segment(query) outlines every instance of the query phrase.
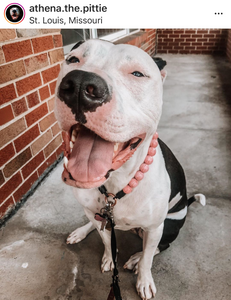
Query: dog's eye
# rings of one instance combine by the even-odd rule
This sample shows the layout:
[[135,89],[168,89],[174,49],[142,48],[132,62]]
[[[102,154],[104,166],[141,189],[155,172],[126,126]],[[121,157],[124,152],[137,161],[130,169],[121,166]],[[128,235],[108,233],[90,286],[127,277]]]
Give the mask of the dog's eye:
[[138,71],[135,71],[132,73],[131,74],[137,77],[142,77],[146,76],[142,73]]
[[77,57],[73,56],[72,56],[66,60],[68,64],[69,63],[79,63],[80,61]]

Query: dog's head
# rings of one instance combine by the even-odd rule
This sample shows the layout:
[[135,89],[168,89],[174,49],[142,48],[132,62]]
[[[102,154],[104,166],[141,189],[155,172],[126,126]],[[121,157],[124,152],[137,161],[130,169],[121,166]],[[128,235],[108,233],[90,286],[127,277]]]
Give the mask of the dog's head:
[[19,19],[20,13],[19,8],[17,7],[12,7],[10,10],[10,15],[13,21],[17,21]]
[[162,81],[166,73],[161,74],[153,59],[146,53],[137,47],[129,45],[115,45],[109,42],[98,40],[89,40],[85,42],[79,42],[73,48],[63,64],[58,79],[56,90],[56,100],[55,111],[60,127],[63,131],[65,164],[63,178],[66,183],[75,187],[88,188],[98,187],[104,183],[110,175],[110,172],[119,168],[130,158],[143,141],[147,140],[156,130],[160,118],[162,106]]

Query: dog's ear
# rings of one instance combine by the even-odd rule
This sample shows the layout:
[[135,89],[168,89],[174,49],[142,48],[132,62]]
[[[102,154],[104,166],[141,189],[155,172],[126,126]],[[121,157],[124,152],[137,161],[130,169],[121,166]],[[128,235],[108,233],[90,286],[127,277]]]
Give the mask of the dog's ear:
[[71,51],[77,48],[86,41],[82,40],[78,42],[72,47]]
[[161,58],[159,57],[152,57],[152,58],[158,67],[160,71],[167,65],[167,62]]
[[161,73],[162,82],[164,83],[165,80],[167,76],[167,71],[163,69],[159,72]]

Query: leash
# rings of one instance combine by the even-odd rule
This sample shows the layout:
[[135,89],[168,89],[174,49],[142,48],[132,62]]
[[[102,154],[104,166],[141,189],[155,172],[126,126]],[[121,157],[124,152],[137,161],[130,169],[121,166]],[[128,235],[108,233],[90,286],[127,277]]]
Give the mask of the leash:
[[[144,161],[135,175],[130,181],[127,186],[126,186],[115,195],[111,193],[109,193],[104,185],[100,186],[98,189],[105,197],[106,206],[101,209],[100,212],[95,214],[95,218],[97,221],[101,221],[101,231],[107,230],[111,231],[111,247],[112,257],[114,265],[112,280],[111,289],[108,296],[107,300],[122,300],[119,284],[119,273],[117,267],[117,255],[116,257],[117,249],[116,241],[115,228],[114,230],[115,224],[113,214],[113,209],[117,202],[127,194],[131,193],[133,190],[143,178],[145,173],[149,171],[149,165],[151,165],[153,161],[153,157],[156,153],[156,148],[158,145],[158,136],[157,131],[153,136],[152,140],[149,147],[148,153]],[[107,198],[112,197],[112,201]]]

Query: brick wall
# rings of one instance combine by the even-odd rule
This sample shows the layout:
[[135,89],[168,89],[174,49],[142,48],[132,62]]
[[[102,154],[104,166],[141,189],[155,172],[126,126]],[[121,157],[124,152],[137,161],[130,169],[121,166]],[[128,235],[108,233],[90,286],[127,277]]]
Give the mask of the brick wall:
[[129,36],[123,38],[116,42],[114,43],[117,44],[127,44],[134,45],[141,48],[142,49],[147,52],[151,56],[155,54],[156,50],[156,40],[157,30],[155,29],[144,29],[139,32],[133,34]]
[[226,49],[227,29],[158,29],[157,34],[158,53],[167,53],[196,54],[225,54]]
[[31,186],[47,168],[50,165],[56,160],[60,153],[61,135],[53,112],[54,102],[54,94],[57,76],[60,69],[60,63],[63,59],[62,40],[59,29],[47,30],[41,30],[1,29],[0,34],[0,122],[1,127],[0,136],[0,218],[4,216],[21,198],[30,188]]
[[231,29],[228,30],[227,38],[226,53],[226,55],[230,62],[231,62]]

